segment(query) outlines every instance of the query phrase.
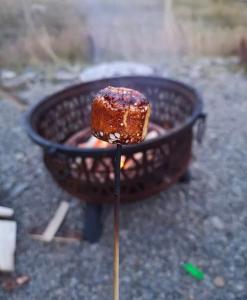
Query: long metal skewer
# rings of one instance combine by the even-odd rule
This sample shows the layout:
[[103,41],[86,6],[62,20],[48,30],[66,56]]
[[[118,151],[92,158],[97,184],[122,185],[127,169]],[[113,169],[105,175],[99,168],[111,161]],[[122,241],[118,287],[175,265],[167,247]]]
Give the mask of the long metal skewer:
[[116,154],[115,159],[115,191],[114,212],[114,257],[113,278],[113,299],[115,300],[119,300],[119,222],[120,200],[120,182],[121,156],[122,146],[121,144],[117,144]]

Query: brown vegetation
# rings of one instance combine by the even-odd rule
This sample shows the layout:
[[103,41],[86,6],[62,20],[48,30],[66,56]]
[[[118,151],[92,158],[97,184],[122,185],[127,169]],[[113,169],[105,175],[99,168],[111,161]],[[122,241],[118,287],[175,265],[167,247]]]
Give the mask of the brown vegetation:
[[[0,66],[11,66],[15,67],[34,64],[73,62],[77,61],[86,62],[92,60],[94,45],[97,49],[97,53],[104,53],[98,60],[122,58],[150,61],[154,58],[159,61],[165,53],[201,55],[226,55],[239,53],[240,41],[247,39],[247,3],[234,0],[152,0],[152,6],[150,1],[144,0],[127,1],[116,3],[112,0],[98,1],[93,2],[98,15],[93,15],[88,7],[78,0],[66,0],[62,1],[56,0],[0,0]],[[89,17],[99,18],[99,26],[91,27],[92,23],[88,22]],[[165,4],[169,3],[170,11],[165,11]]]

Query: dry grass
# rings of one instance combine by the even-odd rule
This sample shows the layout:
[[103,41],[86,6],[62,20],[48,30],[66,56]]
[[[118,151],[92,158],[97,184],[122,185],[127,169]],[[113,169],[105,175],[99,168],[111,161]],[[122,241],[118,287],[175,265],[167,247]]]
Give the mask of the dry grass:
[[63,1],[56,0],[50,1],[18,0],[1,0],[0,5],[0,66],[8,66],[21,67],[25,65],[45,63],[62,63],[66,60],[68,61],[80,60],[85,61],[90,58],[90,51],[87,32],[85,25],[83,16],[76,11],[76,6],[73,0]]
[[184,27],[184,31],[187,38],[188,46],[187,50],[189,53],[209,55],[234,55],[238,54],[241,39],[247,39],[247,33],[245,28],[241,27],[235,28],[234,30],[231,28],[227,28],[221,29],[223,28],[218,27],[211,31],[209,30],[198,30],[193,26],[188,25]]
[[175,0],[175,13],[179,26],[187,44],[187,51],[190,53],[212,55],[222,55],[237,54],[241,39],[247,39],[247,4],[237,0],[206,0],[202,1],[186,0]]
[[[33,64],[47,64],[79,61],[86,62],[92,60],[93,50],[93,44],[88,32],[94,35],[95,45],[106,54],[99,59],[119,58],[140,59],[146,61],[152,59],[160,60],[165,53],[178,53],[210,55],[225,55],[237,53],[241,38],[247,38],[247,4],[237,0],[155,0],[151,2],[147,0],[129,0],[117,3],[113,0],[97,0],[100,8],[98,17],[104,23],[104,15],[107,14],[107,18],[112,18],[111,22],[96,25],[97,33],[86,26],[86,19],[91,13],[80,0],[0,0],[0,66],[11,66],[15,67]],[[164,3],[173,3],[173,9],[168,15],[164,13]]]

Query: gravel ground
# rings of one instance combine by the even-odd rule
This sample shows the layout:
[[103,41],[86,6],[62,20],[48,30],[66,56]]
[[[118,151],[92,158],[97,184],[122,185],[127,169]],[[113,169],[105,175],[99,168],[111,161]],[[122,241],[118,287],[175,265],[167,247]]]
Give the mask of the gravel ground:
[[[194,145],[195,158],[191,167],[193,179],[190,184],[180,184],[146,201],[122,207],[121,216],[121,258],[120,262],[121,274],[121,300],[149,300],[153,299],[178,300],[247,300],[247,237],[246,233],[247,221],[246,197],[247,193],[247,159],[246,155],[247,141],[246,117],[247,113],[247,78],[235,67],[234,62],[221,59],[210,60],[205,58],[198,60],[170,61],[155,69],[157,73],[182,80],[192,84],[201,92],[205,103],[205,110],[208,114],[207,134],[202,146]],[[64,244],[53,242],[49,244],[43,244],[30,238],[27,233],[34,227],[44,228],[61,200],[72,199],[54,184],[42,165],[40,149],[30,142],[20,124],[22,114],[14,104],[3,99],[0,103],[0,170],[0,192],[1,204],[13,207],[18,225],[18,234],[16,262],[16,275],[24,274],[31,277],[30,283],[10,293],[0,287],[0,299],[16,300],[71,299],[110,300],[112,293],[112,237],[113,229],[111,212],[105,215],[105,229],[99,244],[91,244],[87,242]],[[45,82],[30,84],[21,94],[30,103],[44,95],[60,88],[67,83],[54,84]],[[83,220],[83,206],[74,199],[70,203],[70,210],[64,226],[68,231],[81,231]],[[199,282],[185,274],[180,263],[189,261],[202,268],[205,273],[205,279]],[[5,277],[0,277],[1,285]]]

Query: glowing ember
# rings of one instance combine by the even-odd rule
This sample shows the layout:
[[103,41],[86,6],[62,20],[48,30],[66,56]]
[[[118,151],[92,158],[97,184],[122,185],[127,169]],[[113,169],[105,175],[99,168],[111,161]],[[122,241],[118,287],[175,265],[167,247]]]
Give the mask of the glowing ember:
[[[83,141],[83,137],[89,133],[90,133],[90,130],[86,128],[86,129],[73,135],[67,140],[66,144],[78,147],[82,149],[99,148],[110,148],[113,146],[112,145],[104,141],[100,140],[93,136],[91,136],[85,141]],[[159,134],[165,133],[167,131],[165,129],[155,124],[151,123],[150,126],[150,130],[147,135],[145,141],[150,140],[155,138],[159,136]],[[130,169],[135,166],[135,164],[132,159],[127,159],[129,158],[122,154],[120,164],[121,169],[125,170]],[[142,152],[138,152],[133,155],[133,156],[136,161],[138,161],[142,162],[143,158],[143,154]],[[88,157],[85,161],[88,168],[91,169],[91,168],[93,164],[93,159]],[[147,158],[149,160],[151,160],[153,156],[153,153],[148,153]],[[114,177],[114,172],[110,173],[110,178],[113,179]],[[105,161],[105,164],[112,164],[107,161]],[[77,168],[76,165],[71,166],[75,169]]]
[[125,156],[121,156],[120,167],[122,169],[123,169],[125,164],[126,158]]
[[78,147],[81,148],[104,148],[108,147],[108,143],[104,141],[102,141],[98,139],[93,136],[92,136],[84,143],[82,143],[78,144]]
[[121,157],[120,168],[122,169],[126,169],[126,158],[123,154]]

